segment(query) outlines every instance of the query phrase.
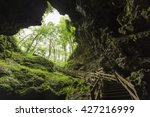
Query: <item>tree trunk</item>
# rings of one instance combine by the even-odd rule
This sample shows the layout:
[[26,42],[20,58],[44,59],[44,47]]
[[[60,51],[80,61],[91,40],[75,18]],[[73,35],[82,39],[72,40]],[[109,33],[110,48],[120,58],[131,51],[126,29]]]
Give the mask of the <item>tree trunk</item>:
[[35,39],[34,37],[31,43],[28,48],[27,47],[26,53],[30,53],[29,52],[34,42],[39,35],[38,33],[35,37]]
[[39,42],[39,40],[35,40],[36,42],[36,43],[33,48],[33,49],[29,51],[29,53],[33,52],[33,54]]
[[67,59],[67,53],[66,46],[65,44],[63,48],[64,50],[64,60],[66,63]]
[[48,59],[50,59],[52,50],[52,41],[53,40],[49,39],[49,50]]
[[[25,36],[22,40],[18,42],[18,46],[19,45],[29,36],[33,34],[28,34],[30,35]],[[25,42],[26,42],[26,41],[25,40]]]

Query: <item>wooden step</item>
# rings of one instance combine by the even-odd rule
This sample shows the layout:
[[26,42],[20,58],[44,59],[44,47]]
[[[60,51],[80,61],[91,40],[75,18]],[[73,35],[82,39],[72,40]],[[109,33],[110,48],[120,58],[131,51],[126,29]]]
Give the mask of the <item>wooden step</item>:
[[116,95],[129,95],[129,93],[127,92],[106,92],[102,94],[106,96],[107,94],[107,96]]
[[119,96],[106,96],[102,97],[102,100],[131,100],[131,97],[128,95],[121,95]]
[[102,96],[103,94],[102,99],[105,100],[131,100],[131,98],[129,94],[126,90],[122,85],[117,83],[118,82],[110,81],[104,81],[103,84],[104,82],[103,87],[103,91],[101,92],[103,92]]

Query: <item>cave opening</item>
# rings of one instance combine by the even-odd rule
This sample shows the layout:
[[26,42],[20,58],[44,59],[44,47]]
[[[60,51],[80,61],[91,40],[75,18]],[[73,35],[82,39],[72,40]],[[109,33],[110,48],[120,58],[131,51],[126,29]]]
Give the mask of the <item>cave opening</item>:
[[[48,20],[49,18],[54,16],[49,15],[49,12],[56,11],[51,9],[50,4],[46,5],[46,0],[30,0],[22,1],[16,0],[12,1],[0,0],[0,34],[8,35],[6,36],[0,35],[0,87],[3,92],[12,91],[16,86],[20,88],[18,93],[24,93],[25,95],[31,92],[35,93],[37,89],[41,88],[42,94],[47,88],[49,92],[50,90],[49,86],[58,91],[57,87],[61,87],[63,93],[65,86],[70,86],[65,90],[73,94],[71,99],[75,99],[76,92],[82,93],[82,89],[86,88],[81,86],[85,83],[80,80],[76,82],[75,78],[84,78],[84,81],[87,81],[91,87],[95,84],[104,84],[104,87],[100,87],[103,85],[97,85],[97,88],[93,94],[96,98],[92,99],[114,99],[111,95],[104,96],[106,91],[108,91],[116,86],[118,92],[115,97],[117,99],[121,99],[122,92],[118,91],[121,87],[127,95],[123,95],[123,99],[131,99],[132,96],[134,97],[139,95],[140,99],[150,99],[150,94],[149,89],[150,83],[148,79],[150,75],[149,68],[150,70],[149,57],[150,57],[149,50],[150,40],[149,42],[150,32],[148,29],[150,28],[150,7],[150,1],[138,2],[134,1],[130,2],[128,0],[121,2],[110,0],[103,1],[95,0],[88,1],[86,0],[49,0],[53,7],[57,9],[62,14],[61,21],[57,23]],[[53,63],[54,62],[62,65],[67,61],[66,67],[57,68]],[[125,88],[120,81],[118,82],[119,77],[123,83],[124,81],[126,87],[129,84],[134,87]],[[12,80],[12,84],[16,84],[15,79],[19,82],[17,85],[9,85],[8,77]],[[104,89],[102,93],[104,98],[99,98],[101,92],[100,88]],[[86,92],[85,94],[86,99],[92,98]],[[100,78],[103,79],[97,82],[96,78]],[[17,44],[21,49],[22,53],[17,47]],[[45,9],[47,13],[43,16]],[[81,92],[77,89],[81,87]],[[85,100],[84,96],[79,96]],[[54,87],[53,83],[54,81],[56,84]],[[72,76],[71,80],[68,76]],[[116,82],[112,82],[114,78]],[[2,85],[4,81],[6,85]],[[23,84],[23,88],[19,84]],[[135,95],[131,95],[133,91]],[[65,16],[66,13],[70,16]],[[14,41],[16,37],[17,42]],[[52,79],[49,83],[50,77]],[[105,82],[98,82],[100,81],[107,81]],[[60,82],[64,83],[62,86]],[[22,29],[28,27],[28,29]],[[27,56],[23,55],[27,53]],[[52,62],[46,60],[52,60]],[[4,87],[8,85],[10,87]],[[133,99],[139,99],[138,97]],[[57,22],[56,18],[55,22]],[[24,79],[26,80],[19,80]]]
[[[18,13],[11,16],[15,19],[11,22],[7,22],[6,18],[4,21],[8,24],[4,26],[0,19],[1,26],[0,29],[0,45],[0,91],[1,89],[0,95],[1,95],[0,99],[22,99],[20,100],[28,99],[32,100],[55,99],[77,99],[86,92],[87,92],[88,88],[85,83],[82,79],[77,79],[70,75],[65,74],[61,69],[63,69],[68,60],[78,45],[75,41],[75,32],[76,28],[72,24],[72,22],[68,15],[60,15],[58,11],[52,7],[49,3],[47,8],[42,6],[45,2],[36,1],[36,7],[31,6],[34,5],[30,1],[22,2],[16,1],[19,7],[10,7],[10,9],[13,8],[12,13],[15,8],[22,9],[19,4],[28,9],[22,11],[20,10],[21,14]],[[17,20],[16,16],[21,16]],[[28,8],[23,6],[27,4]]]
[[45,12],[42,18],[41,25],[39,26],[31,26],[27,28],[22,29],[16,34],[13,36],[16,38],[18,47],[26,54],[38,56],[41,56],[49,60],[50,60],[58,65],[63,66],[67,63],[67,61],[72,54],[75,49],[77,45],[78,44],[74,41],[75,39],[75,28],[72,24],[71,20],[68,15],[62,15],[48,3],[48,7]]

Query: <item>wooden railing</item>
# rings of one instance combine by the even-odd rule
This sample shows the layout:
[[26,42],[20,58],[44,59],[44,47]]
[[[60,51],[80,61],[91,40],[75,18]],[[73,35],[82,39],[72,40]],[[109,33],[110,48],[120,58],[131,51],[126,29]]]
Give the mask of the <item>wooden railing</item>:
[[[115,75],[106,74],[103,72],[98,72],[100,73],[95,73],[96,77],[97,75],[97,81],[96,79],[95,83],[92,88],[91,93],[91,99],[99,99],[97,95],[99,94],[100,95],[99,93],[101,93],[103,86],[103,80],[106,80],[115,81],[119,83],[121,83],[121,84],[127,91],[130,95],[130,97],[134,100],[139,100],[139,97],[133,84],[132,83],[121,76],[116,72],[115,71]],[[99,91],[97,91],[97,88],[99,88]],[[95,92],[97,92],[97,93],[95,96]]]
[[[114,75],[104,73],[103,71],[99,71],[94,73],[93,72],[75,71],[71,71],[67,70],[67,71],[63,69],[59,68],[57,68],[57,70],[64,73],[65,74],[78,78],[84,79],[90,84],[91,84],[90,88],[91,98],[93,100],[102,98],[101,97],[103,85],[103,80],[106,80],[115,81],[119,83],[121,83],[122,86],[127,90],[130,95],[132,99],[137,100],[139,100],[139,97],[133,84],[129,81],[124,78],[116,72],[114,72]],[[89,82],[88,80],[89,78]]]
[[115,71],[115,75],[118,80],[122,85],[128,92],[133,99],[135,100],[139,100],[139,97],[133,84],[129,81],[125,79],[116,72]]
[[103,81],[103,78],[99,76],[96,75],[96,77],[93,87],[91,84],[90,89],[90,99],[93,100],[100,100],[102,97]]

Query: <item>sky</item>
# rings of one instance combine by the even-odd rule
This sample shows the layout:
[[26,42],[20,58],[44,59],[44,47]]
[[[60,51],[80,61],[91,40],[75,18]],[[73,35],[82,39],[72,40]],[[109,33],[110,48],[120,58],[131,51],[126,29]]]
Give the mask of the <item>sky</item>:
[[50,21],[57,25],[59,23],[60,19],[60,17],[63,15],[60,15],[58,11],[54,9],[53,12],[48,14],[44,19],[44,21],[46,24]]
[[[43,20],[46,24],[50,22],[51,21],[52,22],[56,25],[59,23],[60,19],[63,15],[60,15],[58,11],[55,9],[54,9],[52,13],[49,13],[46,17],[45,16]],[[32,31],[30,29],[26,28],[24,29],[23,29],[25,33],[24,35],[27,35],[32,33]],[[66,14],[65,16],[67,16]]]

